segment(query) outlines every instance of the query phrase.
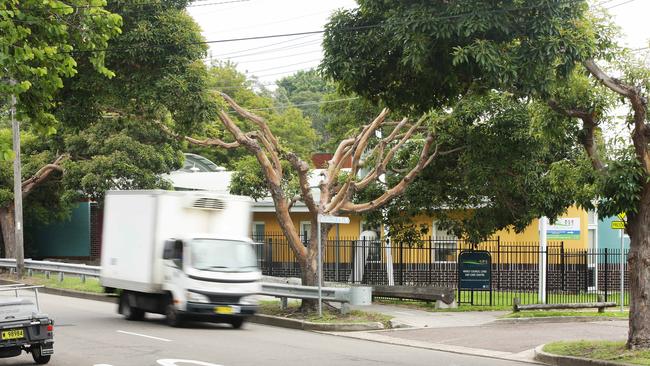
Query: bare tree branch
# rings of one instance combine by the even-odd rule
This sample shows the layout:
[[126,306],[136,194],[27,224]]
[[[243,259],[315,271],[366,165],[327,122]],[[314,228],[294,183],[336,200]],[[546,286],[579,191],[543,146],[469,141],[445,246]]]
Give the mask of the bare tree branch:
[[314,215],[319,215],[318,207],[313,197],[309,183],[308,177],[310,168],[308,164],[301,159],[294,153],[287,153],[286,156],[287,159],[294,168],[298,175],[300,188],[302,197],[309,211]]
[[364,203],[354,203],[348,200],[340,205],[339,210],[345,212],[362,213],[382,207],[390,201],[399,195],[402,194],[419,173],[438,155],[438,146],[436,146],[435,151],[430,155],[430,150],[433,144],[434,138],[432,135],[428,135],[419,157],[418,163],[394,186],[386,191],[379,197],[372,201]]
[[587,111],[576,109],[567,109],[560,106],[558,102],[552,99],[547,102],[552,109],[561,114],[571,117],[581,119],[583,123],[583,129],[584,137],[580,140],[591,162],[593,168],[597,171],[602,171],[606,168],[602,161],[598,152],[595,136],[595,131],[597,127],[597,123],[595,121],[595,113],[592,111]]
[[69,157],[66,153],[56,158],[55,161],[40,168],[34,175],[22,182],[21,186],[22,188],[22,193],[25,198],[28,195],[37,187],[44,182],[50,177],[52,173],[57,172],[63,173],[63,169],[61,165],[63,161]]
[[583,61],[583,64],[589,72],[605,86],[611,90],[628,99],[631,103],[634,114],[634,130],[632,136],[634,146],[637,157],[642,164],[646,174],[650,175],[650,157],[648,149],[648,140],[647,135],[649,135],[645,121],[647,113],[647,101],[641,94],[640,90],[633,86],[627,85],[616,79],[611,77],[606,73],[592,60]]
[[177,140],[184,140],[194,145],[210,147],[213,146],[219,147],[227,149],[233,149],[241,146],[240,142],[225,142],[222,140],[215,138],[208,138],[201,140],[197,139],[187,136],[182,136],[175,133],[170,129],[162,123],[158,123],[162,130],[168,135],[173,138]]

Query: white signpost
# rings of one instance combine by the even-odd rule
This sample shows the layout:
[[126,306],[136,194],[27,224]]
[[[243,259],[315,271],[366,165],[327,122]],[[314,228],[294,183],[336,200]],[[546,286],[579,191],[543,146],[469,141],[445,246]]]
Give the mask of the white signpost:
[[319,214],[317,220],[318,244],[318,299],[319,317],[322,317],[322,253],[321,230],[321,223],[338,224],[349,224],[351,220],[347,217],[335,216],[329,215]]

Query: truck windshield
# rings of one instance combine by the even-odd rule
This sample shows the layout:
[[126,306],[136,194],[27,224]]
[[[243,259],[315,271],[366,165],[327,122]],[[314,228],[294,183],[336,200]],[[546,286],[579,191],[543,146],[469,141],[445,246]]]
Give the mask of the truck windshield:
[[251,245],[245,242],[237,241],[206,239],[196,239],[191,242],[191,266],[199,270],[235,272],[253,271],[257,269],[256,260],[256,255]]

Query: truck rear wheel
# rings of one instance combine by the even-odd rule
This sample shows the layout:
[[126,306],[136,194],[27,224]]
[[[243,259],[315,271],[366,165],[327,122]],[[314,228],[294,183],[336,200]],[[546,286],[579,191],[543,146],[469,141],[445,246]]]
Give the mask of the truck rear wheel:
[[125,291],[120,295],[120,304],[119,309],[121,314],[128,320],[136,321],[144,319],[145,312],[143,310],[136,307],[131,307],[129,299],[130,294]]
[[37,364],[46,364],[50,361],[51,355],[43,355],[42,356],[40,347],[33,347],[35,348],[31,351],[34,362]]

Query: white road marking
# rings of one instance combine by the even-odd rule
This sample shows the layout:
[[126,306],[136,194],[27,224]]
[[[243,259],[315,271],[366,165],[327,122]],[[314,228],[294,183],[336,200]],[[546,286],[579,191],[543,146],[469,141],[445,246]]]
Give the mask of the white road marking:
[[191,360],[175,359],[162,359],[157,361],[158,364],[164,366],[178,366],[177,363],[184,363],[202,366],[222,366],[216,364],[200,361]]
[[162,341],[167,342],[171,342],[172,340],[147,335],[136,333],[119,330],[117,330],[118,333],[122,333],[125,334],[138,336],[148,338]]
[[111,366],[113,365],[105,364],[96,364],[94,365],[92,366]]

